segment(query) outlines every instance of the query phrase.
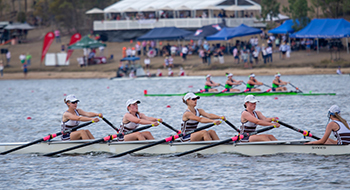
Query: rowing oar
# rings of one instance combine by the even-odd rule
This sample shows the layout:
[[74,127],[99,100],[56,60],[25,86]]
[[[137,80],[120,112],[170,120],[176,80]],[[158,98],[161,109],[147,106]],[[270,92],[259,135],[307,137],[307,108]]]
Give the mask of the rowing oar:
[[62,131],[54,134],[49,134],[49,135],[37,140],[26,144],[9,150],[7,151],[1,152],[0,154],[3,155],[19,150],[37,143],[49,140],[66,133],[69,133],[78,129],[86,126],[92,124],[90,123],[94,123],[94,121],[89,121],[91,122],[84,123],[75,127],[71,129],[65,130],[63,133]]
[[303,93],[299,88],[290,83],[289,82],[290,85],[300,92]]
[[232,123],[227,120],[224,120],[226,123],[236,131],[239,133],[240,133],[240,130],[233,125]]
[[143,127],[137,128],[135,130],[124,132],[126,133],[120,133],[112,135],[107,136],[103,138],[99,139],[86,143],[72,147],[65,149],[50,153],[45,154],[42,156],[54,156],[54,155],[69,151],[73,150],[87,146],[98,143],[106,141],[112,140],[118,137],[122,137],[124,135],[130,134],[135,132],[150,128],[150,127],[154,126],[153,123],[152,125],[148,125]]
[[132,153],[148,148],[152,147],[159,144],[171,141],[173,141],[178,138],[183,137],[181,136],[187,135],[203,130],[211,127],[215,125],[215,124],[213,123],[200,127],[196,129],[185,134],[183,133],[171,136],[153,143],[140,147],[124,152],[110,157],[111,158],[119,157]]
[[174,129],[173,127],[163,121],[162,124],[172,130],[178,134],[181,134],[181,131],[179,130]]
[[225,140],[212,144],[202,147],[188,151],[182,153],[176,154],[174,155],[179,157],[185,155],[195,152],[207,149],[213,147],[233,141],[233,142],[238,141],[244,138],[245,137],[247,137],[270,130],[276,127],[275,124],[274,126],[270,126],[256,131],[251,133],[248,133],[240,134]]
[[110,121],[103,117],[102,118],[103,120],[116,131],[117,131],[118,134],[119,132],[118,128],[116,128]]
[[[277,120],[275,120],[275,122],[279,123],[289,128],[302,134],[305,136],[311,137],[317,140],[321,139],[320,138],[315,136],[310,133],[310,131],[302,130],[294,127],[281,121]],[[274,121],[274,119],[273,117],[272,121]]]

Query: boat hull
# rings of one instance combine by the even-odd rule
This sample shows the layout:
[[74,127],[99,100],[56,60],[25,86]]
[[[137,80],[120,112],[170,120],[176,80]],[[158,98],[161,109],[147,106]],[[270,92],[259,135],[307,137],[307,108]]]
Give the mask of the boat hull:
[[[264,96],[268,96],[285,95],[295,95],[310,96],[327,95],[331,95],[333,96],[337,94],[335,93],[311,93],[313,92],[306,93],[290,91],[291,92],[213,92],[195,93],[198,96],[204,97],[209,96],[214,96],[218,97],[227,96],[235,96],[242,95],[246,96],[247,95]],[[144,96],[183,96],[187,93],[178,93],[176,94],[144,94]]]
[[[324,155],[345,155],[350,154],[350,145],[304,145],[305,141],[296,140],[298,141],[280,141],[264,142],[242,143],[228,143],[197,152],[203,154],[207,154],[228,153],[239,154],[249,156],[254,156],[269,155],[287,153],[309,154]],[[156,141],[136,141],[134,142],[121,142],[99,143],[77,149],[64,153],[65,154],[83,154],[93,152],[102,152],[116,154],[120,153],[155,142]],[[164,143],[134,153],[137,154],[175,154],[202,147],[216,142],[218,141],[208,141],[204,142],[189,142],[183,143],[179,142],[173,143]],[[12,154],[30,154],[34,153],[43,154],[57,151],[71,147],[73,147],[90,141],[55,141],[51,142],[43,142],[19,150],[11,153]],[[6,151],[21,145],[26,144],[26,142],[21,143],[0,143],[0,152]]]

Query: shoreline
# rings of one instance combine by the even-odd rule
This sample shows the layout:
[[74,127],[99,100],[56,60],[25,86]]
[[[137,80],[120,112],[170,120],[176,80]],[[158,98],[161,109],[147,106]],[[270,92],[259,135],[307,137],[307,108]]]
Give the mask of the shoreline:
[[[240,69],[210,70],[211,71],[205,70],[196,71],[188,70],[190,71],[185,71],[187,76],[205,76],[210,73],[213,76],[223,76],[227,73],[231,73],[235,76],[247,76],[252,73],[258,76],[261,75],[275,75],[276,73],[280,73],[283,75],[306,75],[331,74],[336,75],[336,68],[323,68],[301,67],[295,68],[272,68],[250,69]],[[100,71],[93,72],[89,71],[73,72],[53,72],[49,71],[39,72],[31,72],[29,71],[26,78],[22,72],[12,73],[4,73],[4,76],[0,78],[0,80],[7,80],[30,79],[91,79],[108,78],[115,77],[115,71],[105,72],[98,72]],[[350,73],[350,68],[342,68],[343,75]],[[166,76],[167,70],[163,68],[163,76]],[[178,69],[174,69],[174,76],[177,76]],[[150,70],[151,73],[156,73],[158,70]]]

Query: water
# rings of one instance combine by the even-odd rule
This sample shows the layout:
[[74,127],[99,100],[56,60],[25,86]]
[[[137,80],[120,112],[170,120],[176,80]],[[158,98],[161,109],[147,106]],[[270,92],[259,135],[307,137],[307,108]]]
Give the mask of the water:
[[[350,183],[346,178],[350,173],[347,169],[350,165],[349,156],[322,156],[298,154],[289,154],[249,157],[233,154],[198,155],[194,154],[178,158],[166,156],[125,156],[121,158],[109,159],[110,154],[88,154],[50,158],[34,155],[5,155],[0,157],[0,189],[37,189],[41,188],[70,189],[185,189],[288,189],[349,189]],[[175,128],[179,128],[182,114],[186,108],[179,97],[143,97],[143,90],[147,89],[149,93],[176,93],[196,90],[203,87],[204,80],[190,79],[191,80],[114,81],[103,79],[83,79],[79,80],[24,80],[0,81],[0,93],[1,117],[0,138],[2,142],[30,141],[38,139],[50,133],[58,132],[62,114],[67,108],[63,102],[64,94],[74,93],[80,100],[78,107],[87,111],[100,112],[117,127],[126,111],[125,103],[128,98],[137,98],[141,100],[139,110],[149,116],[160,117]],[[283,121],[296,127],[312,131],[313,135],[322,136],[327,122],[327,109],[334,104],[340,105],[343,118],[350,119],[349,102],[349,76],[317,75],[315,76],[282,76],[282,80],[288,81],[306,92],[336,92],[337,96],[277,96],[258,97],[257,109],[268,117],[278,117]],[[234,125],[239,126],[239,117],[243,109],[243,95],[232,97],[201,97],[197,105],[208,112],[226,116]],[[282,126],[269,132],[279,140],[300,139],[302,135]],[[113,133],[113,129],[102,121],[87,127],[97,139]],[[236,134],[229,126],[223,124],[214,128],[222,140]],[[150,130],[157,140],[174,133],[165,127],[159,126]],[[268,84],[272,82],[273,76],[257,76],[258,80]],[[212,77],[215,82],[225,83],[225,77]],[[248,77],[233,77],[237,79],[246,81]],[[294,88],[288,85],[289,90]]]

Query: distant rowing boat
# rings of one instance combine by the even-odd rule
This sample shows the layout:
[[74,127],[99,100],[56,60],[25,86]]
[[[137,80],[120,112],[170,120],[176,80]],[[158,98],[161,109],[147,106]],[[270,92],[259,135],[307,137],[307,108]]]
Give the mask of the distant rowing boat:
[[114,80],[120,81],[127,80],[177,80],[182,79],[180,80],[193,79],[202,79],[205,77],[201,76],[177,76],[169,77],[165,76],[161,77],[151,77],[144,76],[140,77],[133,78],[127,77],[114,77],[109,79]]
[[[198,96],[203,96],[201,97],[210,96],[219,96],[217,97],[223,96],[227,96],[246,95],[265,96],[285,95],[295,95],[310,96],[327,95],[331,95],[333,96],[337,94],[335,93],[315,93],[311,92],[307,93],[293,91],[285,92],[275,92],[269,91],[271,92],[206,92],[200,93],[202,92],[194,93]],[[165,94],[151,94],[145,93],[144,96],[184,96],[187,92],[185,93]]]
[[[203,154],[232,153],[250,156],[270,155],[274,154],[287,153],[310,154],[323,155],[350,155],[350,145],[305,145],[303,144],[309,140],[295,140],[293,141],[277,141],[263,142],[241,143],[228,143],[197,152]],[[155,142],[155,140],[150,140],[151,141],[116,142],[95,144],[67,152],[64,154],[83,154],[93,152],[101,152],[117,154],[123,152],[139,147]],[[219,141],[203,141],[201,142],[185,142],[165,143],[134,153],[137,154],[172,154],[179,153],[205,146]],[[44,154],[57,151],[82,144],[91,141],[89,140],[81,140],[77,141],[56,141],[39,143],[11,153],[12,154],[31,154],[33,153]],[[8,150],[27,143],[28,142],[18,142],[14,143],[0,143],[0,152]]]

